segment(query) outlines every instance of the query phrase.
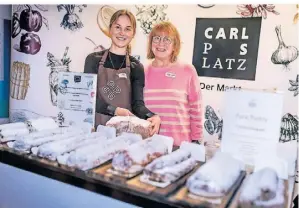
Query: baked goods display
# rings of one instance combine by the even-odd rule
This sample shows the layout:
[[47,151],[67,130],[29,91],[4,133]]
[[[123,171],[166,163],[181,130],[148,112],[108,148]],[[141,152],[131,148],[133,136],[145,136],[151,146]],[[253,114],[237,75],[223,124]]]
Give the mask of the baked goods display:
[[146,166],[144,170],[144,174],[147,178],[148,180],[156,182],[165,183],[169,183],[173,182],[185,174],[189,172],[195,167],[197,163],[195,159],[191,157],[191,152],[181,149],[179,149],[167,155],[162,156]]
[[131,116],[114,116],[116,117],[112,117],[106,124],[106,126],[110,127],[114,127],[116,130],[116,134],[119,135],[124,132],[129,133],[133,133],[141,135],[143,139],[150,137],[150,122],[146,120],[142,119],[137,118],[139,117]]
[[284,180],[279,178],[275,170],[269,168],[265,168],[255,172],[248,176],[241,189],[241,193],[239,199],[239,207],[245,208],[254,207],[269,207],[281,208],[285,207],[285,189]]
[[240,161],[235,159],[229,155],[221,152],[217,152],[214,157],[201,166],[198,170],[187,179],[186,185],[190,194],[205,197],[221,197],[225,195],[233,185],[235,183],[244,167],[243,163]]
[[141,141],[134,144],[125,150],[120,151],[120,152],[113,157],[112,163],[112,167],[114,171],[125,174],[135,174],[143,170],[146,165],[147,165],[155,159],[163,155],[169,154],[168,153],[168,146],[162,142],[162,140],[159,136],[155,136]]

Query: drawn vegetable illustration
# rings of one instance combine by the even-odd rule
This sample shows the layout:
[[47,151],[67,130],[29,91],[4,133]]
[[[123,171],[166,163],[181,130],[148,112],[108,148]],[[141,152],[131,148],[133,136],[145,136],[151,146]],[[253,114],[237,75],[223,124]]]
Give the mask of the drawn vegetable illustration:
[[20,52],[27,54],[35,55],[36,54],[39,52],[42,45],[41,41],[38,35],[37,35],[33,33],[24,33],[26,34],[22,34],[19,45],[14,45],[14,49]]
[[51,101],[54,106],[57,106],[57,98],[58,90],[62,90],[61,92],[63,92],[63,90],[58,84],[58,73],[62,71],[69,71],[69,64],[71,61],[69,57],[67,57],[67,55],[69,47],[66,47],[65,51],[63,55],[63,58],[59,60],[60,59],[55,58],[54,55],[49,52],[47,54],[48,64],[46,65],[51,67],[51,71],[49,75],[49,79],[50,91]]
[[299,4],[296,5],[297,11],[295,15],[294,14],[294,18],[293,21],[295,25],[298,21],[299,17]]
[[289,82],[291,86],[291,87],[288,88],[289,91],[293,91],[294,92],[294,96],[297,96],[299,93],[299,75],[297,75],[296,78],[296,80],[289,80]]
[[297,116],[294,116],[289,113],[286,113],[282,118],[281,122],[280,139],[279,141],[282,142],[288,142],[292,140],[298,140],[298,120]]
[[152,29],[154,25],[162,21],[166,21],[167,20],[166,15],[167,14],[163,11],[169,6],[165,5],[146,5],[138,6],[136,5],[137,12],[136,17],[137,17],[137,21],[139,21],[143,30],[145,34],[149,34]]
[[298,56],[299,52],[297,48],[293,46],[287,46],[284,42],[281,33],[281,26],[279,25],[280,26],[276,26],[275,29],[279,43],[278,47],[274,53],[272,54],[271,61],[275,64],[281,64],[288,68],[288,65],[295,60]]
[[13,13],[12,26],[12,38],[18,37],[17,36],[21,31],[19,20],[18,15],[18,13]]
[[105,50],[105,47],[100,44],[101,45],[97,45],[94,41],[87,37],[84,37],[91,42],[94,46],[93,52],[94,50],[94,52],[99,51]]
[[211,106],[207,105],[205,111],[205,119],[204,126],[207,132],[211,135],[216,134],[214,133],[219,133],[219,139],[221,139],[222,133],[223,120],[218,116],[217,115],[214,110]]
[[267,17],[267,12],[274,13],[272,14],[279,15],[279,12],[275,11],[275,5],[271,4],[240,4],[242,5],[237,5],[238,10],[239,11],[235,12],[243,17],[263,17],[265,20]]
[[199,7],[204,8],[210,8],[216,5],[214,4],[198,4]]
[[87,5],[86,4],[80,5],[70,4],[68,5],[64,4],[60,4],[58,5],[57,6],[58,12],[59,12],[64,9],[66,12],[60,25],[62,27],[65,29],[68,29],[72,31],[75,31],[83,27],[83,23],[81,21],[79,17],[75,12],[75,9],[78,8],[80,13],[83,11],[83,7],[87,7]]
[[99,27],[104,34],[109,37],[109,26],[111,17],[117,10],[114,8],[108,5],[103,5],[105,6],[101,7],[98,13],[97,18],[97,23]]

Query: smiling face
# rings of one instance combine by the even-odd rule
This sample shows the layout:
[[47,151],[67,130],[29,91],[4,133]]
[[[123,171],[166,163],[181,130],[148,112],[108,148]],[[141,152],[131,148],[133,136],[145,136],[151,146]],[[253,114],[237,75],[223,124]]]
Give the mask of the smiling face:
[[170,60],[171,58],[171,56],[174,50],[173,44],[173,40],[167,33],[163,32],[160,32],[162,33],[158,33],[152,37],[152,44],[151,48],[155,58],[162,60]]
[[129,17],[126,15],[120,15],[113,23],[110,28],[110,36],[114,45],[120,48],[123,48],[128,46],[134,36],[134,29]]

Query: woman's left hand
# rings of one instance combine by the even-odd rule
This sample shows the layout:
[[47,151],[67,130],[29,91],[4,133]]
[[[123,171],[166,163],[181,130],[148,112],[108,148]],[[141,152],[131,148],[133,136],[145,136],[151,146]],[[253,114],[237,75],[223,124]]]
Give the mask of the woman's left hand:
[[150,133],[152,137],[153,135],[158,133],[160,127],[161,121],[160,117],[157,115],[156,115],[152,116],[153,117],[147,119],[150,123],[151,121],[151,128],[152,128]]

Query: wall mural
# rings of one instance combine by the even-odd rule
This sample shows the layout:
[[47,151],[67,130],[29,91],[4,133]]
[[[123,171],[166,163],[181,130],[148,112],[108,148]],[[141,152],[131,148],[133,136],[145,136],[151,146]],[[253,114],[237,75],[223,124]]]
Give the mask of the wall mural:
[[294,116],[289,113],[287,113],[282,117],[281,124],[280,137],[279,141],[282,142],[288,142],[292,140],[298,140],[298,118],[296,115]]
[[136,9],[137,9],[136,18],[140,25],[144,33],[145,34],[149,34],[151,31],[154,25],[162,21],[166,21],[169,19],[166,17],[166,13],[163,11],[169,6],[167,5],[144,5],[138,6],[140,5],[135,5]]
[[218,134],[218,139],[221,139],[222,135],[222,132],[223,120],[218,113],[218,115],[217,115],[214,109],[209,105],[207,105],[205,109],[205,119],[206,119],[204,123],[204,127],[207,132],[211,135]]
[[84,38],[86,39],[94,45],[93,52],[98,52],[106,49],[105,48],[105,47],[100,44],[96,44],[93,40],[87,37]]
[[60,26],[71,31],[76,31],[80,29],[84,26],[82,22],[76,12],[76,10],[77,8],[79,13],[80,13],[84,10],[82,9],[88,6],[85,4],[80,5],[70,4],[60,4],[58,5],[57,6],[58,12],[65,10],[65,15],[64,15],[61,23]]
[[22,62],[14,61],[11,68],[10,88],[10,94],[11,98],[19,100],[25,100],[28,90],[29,86],[30,76],[30,65]]
[[294,92],[294,97],[298,95],[299,91],[298,87],[299,83],[299,75],[297,75],[295,80],[289,80],[289,82],[291,86],[291,87],[288,88],[289,91]]
[[110,20],[112,16],[117,10],[113,7],[108,5],[103,5],[105,6],[101,7],[98,13],[97,18],[97,23],[100,29],[105,35],[109,37],[109,28]]
[[289,69],[288,66],[290,63],[297,59],[299,53],[298,49],[294,46],[287,46],[282,38],[281,27],[280,25],[275,27],[275,31],[278,39],[279,44],[278,47],[273,53],[271,57],[271,59],[272,63],[276,64],[280,64],[284,66],[287,69]]
[[[39,10],[34,10],[31,5],[19,5],[16,10],[13,14],[12,25],[12,38],[16,38],[21,32],[21,30],[25,30],[27,33],[22,33],[19,44],[16,44],[12,47],[17,51],[27,54],[36,55],[40,50],[42,45],[40,37],[35,33],[39,32],[43,24],[49,29],[48,20],[41,15],[40,11],[44,12],[48,11],[44,6],[40,5],[33,5]],[[20,15],[17,13],[20,12]]]
[[263,19],[267,19],[267,14],[270,13],[277,15],[281,14],[275,10],[275,5],[271,4],[256,4],[258,5],[250,4],[239,4],[241,5],[237,5],[238,10],[236,13],[241,16],[244,17],[263,17]]
[[207,9],[205,8],[211,8],[215,6],[215,4],[198,4],[199,7]]
[[50,95],[51,101],[53,106],[57,106],[57,102],[58,86],[58,73],[64,71],[69,71],[69,65],[71,61],[70,57],[67,57],[67,52],[68,54],[69,47],[66,47],[65,51],[62,58],[60,59],[55,58],[53,54],[49,52],[47,54],[48,64],[47,62],[47,67],[50,67],[51,71],[49,75]]

